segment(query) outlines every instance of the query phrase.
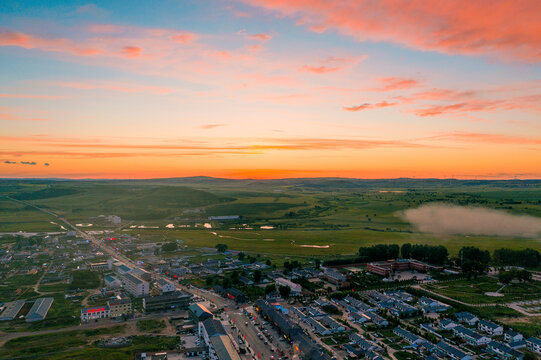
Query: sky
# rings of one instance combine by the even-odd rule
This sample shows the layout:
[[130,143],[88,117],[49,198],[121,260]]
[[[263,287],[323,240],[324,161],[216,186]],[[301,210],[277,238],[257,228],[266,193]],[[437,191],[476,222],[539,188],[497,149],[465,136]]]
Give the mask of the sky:
[[200,176],[239,178],[330,177],[379,178],[453,178],[478,179],[541,178],[541,3],[537,0],[431,0],[270,0],[56,1],[1,1],[0,6],[0,177],[141,178]]

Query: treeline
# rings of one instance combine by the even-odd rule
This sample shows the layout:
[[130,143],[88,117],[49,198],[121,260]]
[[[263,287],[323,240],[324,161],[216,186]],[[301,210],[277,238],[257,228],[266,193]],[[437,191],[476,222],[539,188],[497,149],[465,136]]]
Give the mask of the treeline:
[[448,252],[447,248],[441,245],[436,246],[426,245],[417,245],[419,244],[412,245],[409,243],[404,243],[401,248],[401,254],[402,258],[409,258],[414,259],[425,262],[441,265],[445,263],[448,259]]
[[505,266],[537,267],[541,265],[541,254],[537,251],[532,249],[516,250],[502,248],[494,251],[493,257],[493,261],[496,265]]
[[414,259],[440,265],[445,263],[448,259],[448,251],[446,247],[440,245],[436,246],[426,245],[413,245],[409,243],[405,243],[400,247],[396,244],[388,244],[390,245],[381,244],[369,247],[360,247],[357,260],[360,262],[366,262],[381,261],[399,258],[400,254],[402,258],[409,259]]
[[387,245],[383,244],[380,244],[369,247],[360,247],[358,252],[359,258],[364,259],[364,262],[371,261],[382,261],[391,259],[395,259],[399,257],[400,249],[399,245],[393,244]]
[[476,247],[470,246],[462,247],[459,252],[457,257],[450,259],[448,250],[445,246],[439,245],[425,245],[405,243],[400,247],[396,244],[381,244],[368,247],[360,247],[358,253],[357,257],[328,260],[323,263],[324,266],[332,266],[389,260],[398,258],[413,259],[433,264],[442,265],[448,263],[452,263],[460,267],[464,273],[475,276],[486,272],[489,266],[510,266],[537,267],[541,265],[541,253],[533,249],[515,250],[503,248],[495,250],[492,257],[488,250],[482,250]]

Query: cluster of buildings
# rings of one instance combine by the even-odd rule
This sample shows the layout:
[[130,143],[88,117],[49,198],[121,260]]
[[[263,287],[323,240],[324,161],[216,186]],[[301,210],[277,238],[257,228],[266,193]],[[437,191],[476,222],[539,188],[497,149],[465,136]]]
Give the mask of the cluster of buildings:
[[280,334],[293,343],[294,348],[297,353],[301,353],[304,357],[304,359],[321,360],[330,360],[331,358],[321,346],[314,343],[310,337],[306,335],[301,327],[291,320],[292,319],[282,311],[281,311],[279,306],[274,305],[265,300],[256,300],[255,309],[265,319],[266,319],[277,328]]
[[442,267],[433,265],[416,260],[412,259],[395,259],[393,260],[382,261],[376,262],[368,263],[366,269],[369,272],[386,277],[387,277],[393,273],[399,271],[413,270],[421,272],[426,272],[430,270],[435,270],[439,271],[442,270]]

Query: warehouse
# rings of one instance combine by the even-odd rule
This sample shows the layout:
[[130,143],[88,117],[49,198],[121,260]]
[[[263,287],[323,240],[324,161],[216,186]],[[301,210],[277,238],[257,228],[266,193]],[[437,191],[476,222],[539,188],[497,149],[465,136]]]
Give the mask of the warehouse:
[[54,300],[51,296],[46,298],[41,298],[37,299],[27,315],[26,316],[26,322],[41,321],[45,319],[48,312]]

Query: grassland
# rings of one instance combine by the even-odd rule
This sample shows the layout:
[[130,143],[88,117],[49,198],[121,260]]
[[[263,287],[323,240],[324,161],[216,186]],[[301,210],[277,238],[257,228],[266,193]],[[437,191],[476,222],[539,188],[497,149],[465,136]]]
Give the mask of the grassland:
[[485,295],[486,292],[497,292],[502,286],[497,279],[490,277],[482,277],[474,280],[459,280],[428,285],[424,285],[424,288],[445,296],[470,304],[484,304],[507,303],[518,300],[541,299],[541,283],[535,281],[524,283],[512,283],[504,287],[501,291],[502,297],[497,297]]
[[[489,250],[504,247],[541,249],[540,239],[487,236],[437,236],[419,232],[399,215],[401,211],[424,204],[434,202],[480,206],[507,211],[511,213],[541,216],[541,181],[455,181],[398,179],[394,180],[302,179],[260,181],[199,178],[136,181],[4,181],[0,194],[19,198],[67,217],[70,221],[91,223],[95,216],[114,214],[141,226],[158,226],[158,229],[132,229],[131,233],[140,235],[141,241],[167,241],[171,239],[182,239],[189,247],[213,247],[218,243],[226,243],[230,249],[256,253],[308,256],[332,256],[352,254],[361,246],[383,243],[404,243],[443,244],[455,255],[461,246],[472,245]],[[57,226],[49,223],[52,219],[39,212],[0,198],[0,203],[7,211],[0,210],[0,232],[11,230],[57,230]],[[212,222],[213,230],[194,228],[199,223],[209,222],[208,217],[217,215],[240,215],[240,221],[224,222]],[[164,228],[168,224],[190,226],[190,230]],[[273,226],[275,230],[261,230],[259,226]],[[16,213],[10,211],[15,206],[22,210]],[[230,230],[242,227],[253,229]],[[9,221],[15,215],[15,221]]]

